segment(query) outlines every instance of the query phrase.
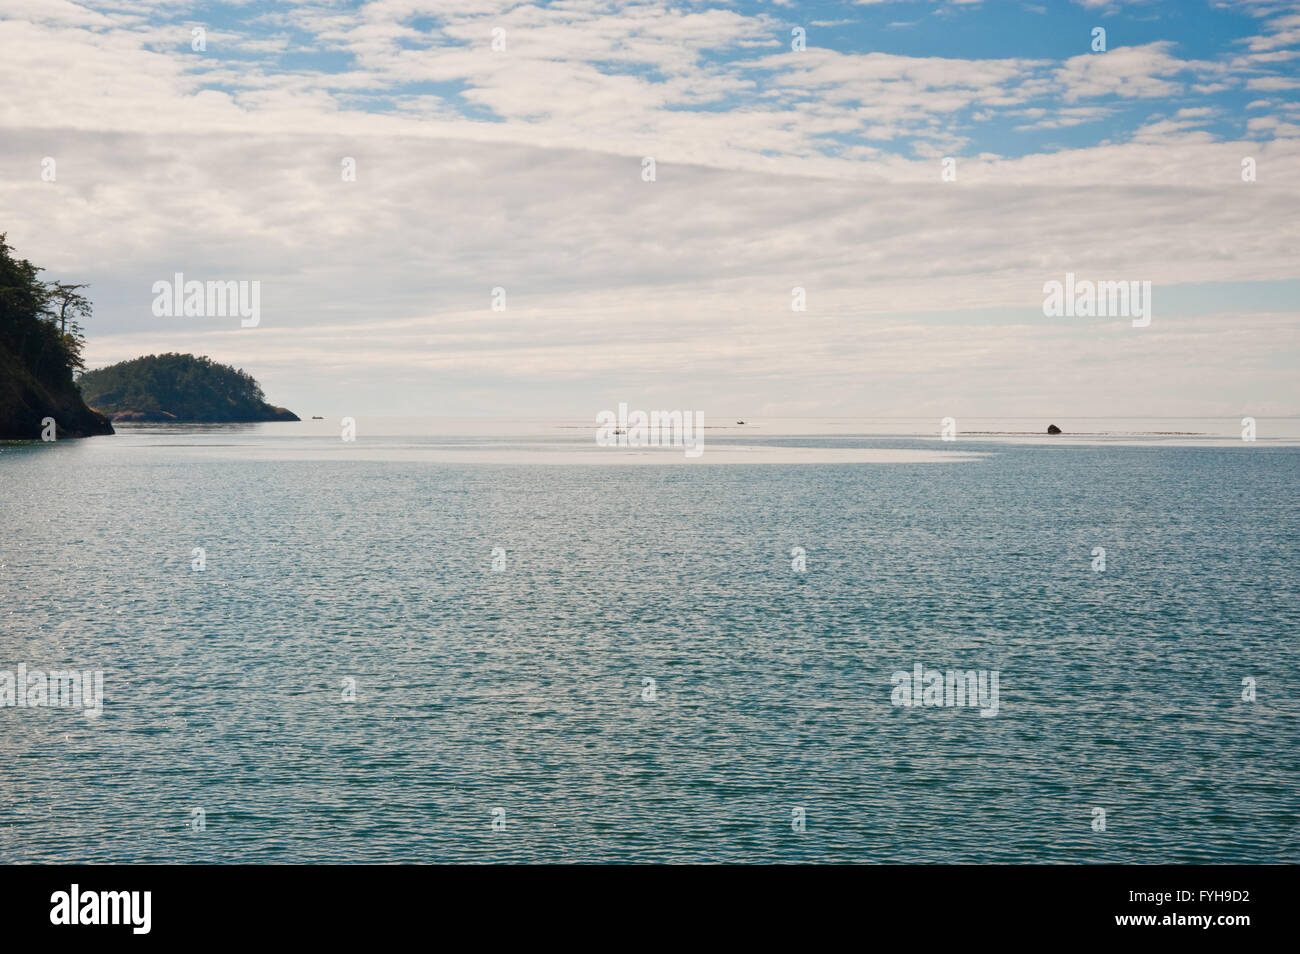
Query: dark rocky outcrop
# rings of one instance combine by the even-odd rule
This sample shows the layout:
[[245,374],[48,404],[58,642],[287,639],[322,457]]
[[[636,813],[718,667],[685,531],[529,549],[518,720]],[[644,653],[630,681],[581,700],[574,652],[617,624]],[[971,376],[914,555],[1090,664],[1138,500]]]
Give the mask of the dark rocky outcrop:
[[1048,426],[1047,433],[1050,435],[1062,434],[1061,428],[1053,424]]
[[31,440],[41,439],[46,417],[55,421],[55,436],[60,439],[113,434],[114,429],[106,416],[87,406],[72,379],[70,371],[51,376],[38,373],[0,343],[0,439]]
[[0,440],[35,440],[50,435],[47,419],[54,421],[53,437],[61,439],[114,433],[108,419],[87,406],[74,382],[74,371],[82,366],[81,351],[84,341],[78,320],[91,314],[90,301],[79,292],[87,286],[40,279],[41,268],[14,254],[4,234],[0,232]]

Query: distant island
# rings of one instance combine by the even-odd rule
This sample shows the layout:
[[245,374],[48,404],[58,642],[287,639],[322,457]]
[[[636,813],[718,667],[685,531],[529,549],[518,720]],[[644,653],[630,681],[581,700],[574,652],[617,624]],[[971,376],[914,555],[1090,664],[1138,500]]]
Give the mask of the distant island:
[[238,423],[253,422],[298,421],[299,417],[290,411],[267,403],[261,387],[252,376],[240,369],[214,362],[208,357],[174,353],[140,357],[83,373],[77,381],[86,401],[117,422]]
[[74,382],[74,372],[83,368],[82,353],[84,338],[77,319],[89,317],[92,309],[89,300],[80,292],[86,285],[43,281],[38,276],[41,269],[27,260],[15,258],[4,234],[0,232],[0,440],[23,440],[75,438],[115,433],[107,417],[88,407]]

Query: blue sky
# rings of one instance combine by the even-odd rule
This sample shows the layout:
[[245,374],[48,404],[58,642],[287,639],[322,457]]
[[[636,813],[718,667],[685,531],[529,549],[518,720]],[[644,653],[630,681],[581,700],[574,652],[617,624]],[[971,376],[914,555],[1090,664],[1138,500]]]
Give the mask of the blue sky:
[[[847,55],[885,54],[913,58],[1037,61],[1031,72],[1046,75],[1074,57],[1092,53],[1093,29],[1104,28],[1107,48],[1158,48],[1187,66],[1156,74],[1183,83],[1177,92],[1156,97],[1113,93],[1087,96],[1097,116],[1073,125],[1044,129],[1030,117],[1015,115],[1020,109],[1053,111],[1063,105],[1060,87],[1025,97],[1013,112],[970,105],[946,114],[945,129],[959,131],[969,142],[958,154],[994,152],[1008,157],[1089,145],[1189,109],[1209,110],[1197,118],[1197,128],[1222,138],[1245,136],[1251,105],[1267,98],[1297,104],[1295,88],[1271,90],[1268,98],[1240,83],[1221,84],[1215,71],[1230,70],[1261,36],[1261,11],[1277,10],[1274,22],[1285,17],[1284,5],[1240,3],[1079,3],[1068,0],[1046,0],[1040,3],[939,3],[905,0],[898,2],[679,4],[673,10],[723,9],[764,22],[773,35],[733,44],[733,37],[719,33],[716,46],[700,44],[698,62],[719,69],[743,69],[749,64],[753,90],[672,106],[683,110],[726,111],[754,104],[779,72],[761,64],[782,48],[793,27],[804,29],[807,46]],[[344,76],[366,68],[366,58],[345,42],[323,43],[303,18],[257,5],[200,3],[176,7],[168,19],[180,26],[196,25],[283,47],[275,49],[223,48],[220,57],[285,76],[305,72]],[[385,82],[363,92],[335,87],[355,109],[393,111],[406,96],[441,97],[469,121],[506,122],[508,118],[463,96],[473,82],[462,79],[442,82]],[[450,28],[467,19],[440,12],[457,9],[457,4],[414,5],[391,20],[407,34],[393,39],[394,48],[413,53],[476,46],[476,39]],[[661,83],[666,76],[650,62],[613,58],[592,63],[605,72]],[[907,155],[914,137],[876,138],[854,132],[825,137],[827,153],[852,142],[876,143]],[[1293,63],[1283,60],[1254,65],[1255,77],[1294,80]],[[367,2],[327,4],[331,13],[364,16]],[[240,86],[217,77],[201,85],[235,95]],[[190,37],[179,31],[160,48],[189,46]],[[491,13],[478,18],[486,28],[494,21]],[[617,11],[619,4],[600,4],[598,8]],[[1287,53],[1270,44],[1268,53]]]
[[[279,402],[347,413],[589,414],[622,401],[768,414],[1065,413],[1300,414],[1296,382],[1300,135],[1300,5],[1286,2],[675,3],[584,0],[532,5],[499,0],[265,3],[9,0],[0,16],[0,77],[10,92],[0,109],[0,225],[16,248],[60,276],[92,281],[96,310],[88,353],[95,365],[162,349],[202,352],[252,370]],[[1153,325],[1052,320],[1041,315],[1042,285],[1069,272],[1098,280],[1152,281],[1156,293]],[[179,271],[194,279],[260,281],[264,316],[255,330],[211,319],[161,320],[150,313],[151,285]],[[489,310],[492,288],[508,289],[508,310]],[[808,311],[791,312],[792,288],[805,288]],[[339,177],[344,158],[357,161],[356,182]],[[806,30],[806,50],[791,50],[792,28]],[[57,159],[57,179],[40,178],[44,159]],[[955,159],[956,181],[940,178],[944,158]],[[1095,27],[1106,30],[1106,50],[1092,51]],[[192,49],[193,28],[205,30],[206,50]],[[641,177],[646,156],[657,163],[653,182]]]

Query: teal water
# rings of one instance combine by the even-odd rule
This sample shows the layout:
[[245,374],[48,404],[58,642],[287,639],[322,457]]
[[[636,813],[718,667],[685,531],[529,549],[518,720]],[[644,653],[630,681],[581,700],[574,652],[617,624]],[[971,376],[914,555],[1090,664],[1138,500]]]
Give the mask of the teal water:
[[[0,862],[492,862],[496,861],[921,862],[1295,862],[1300,859],[1300,702],[1297,447],[959,442],[979,456],[927,463],[580,465],[553,461],[590,436],[490,442],[515,454],[510,464],[456,459],[474,439],[371,438],[363,455],[295,443],[268,428],[137,430],[107,439],[0,447],[0,668],[103,668],[104,714],[95,720],[71,709],[0,708]],[[999,670],[1000,710],[990,719],[973,709],[892,706],[892,673],[925,667]],[[837,436],[835,447],[944,449],[931,438]],[[750,446],[819,446],[819,438],[748,438]],[[792,570],[790,548],[806,548],[806,573]],[[792,831],[792,808],[806,810],[806,831]],[[492,571],[493,547],[506,549],[505,571]],[[206,569],[191,570],[193,547],[205,548]],[[1106,548],[1107,570],[1091,569],[1096,546]],[[346,678],[356,680],[357,701],[341,701]],[[1256,701],[1241,699],[1246,677],[1257,680]],[[1106,831],[1093,831],[1094,808],[1106,810]],[[191,829],[193,808],[204,809],[206,829]],[[644,679],[655,679],[657,698],[642,700]],[[493,808],[505,809],[505,830],[493,830]]]

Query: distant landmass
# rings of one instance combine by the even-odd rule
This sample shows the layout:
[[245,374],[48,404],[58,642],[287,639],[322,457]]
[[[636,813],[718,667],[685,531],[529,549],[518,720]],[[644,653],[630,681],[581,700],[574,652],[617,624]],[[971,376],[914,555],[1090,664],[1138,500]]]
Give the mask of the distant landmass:
[[243,370],[217,363],[206,357],[187,354],[168,353],[141,357],[83,373],[77,381],[86,401],[117,422],[237,423],[246,422],[299,421],[298,417],[289,410],[268,403],[259,384]]
[[114,433],[108,418],[87,406],[74,382],[74,372],[84,366],[80,355],[84,339],[77,319],[91,315],[91,304],[80,292],[84,285],[42,281],[38,276],[41,269],[27,260],[15,258],[4,234],[0,232],[0,439],[24,440],[81,437]]

